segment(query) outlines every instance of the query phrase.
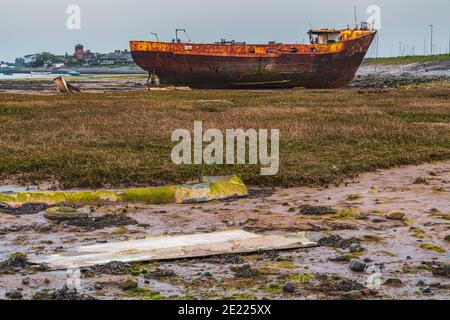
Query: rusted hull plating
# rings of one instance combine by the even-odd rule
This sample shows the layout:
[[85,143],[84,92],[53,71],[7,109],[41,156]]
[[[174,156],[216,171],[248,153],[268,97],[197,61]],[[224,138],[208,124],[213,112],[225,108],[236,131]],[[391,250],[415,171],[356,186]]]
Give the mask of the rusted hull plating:
[[[169,44],[157,43],[168,46],[159,51],[152,42],[131,42],[132,55],[137,65],[143,69],[158,76],[162,84],[181,85],[196,88],[264,88],[268,87],[287,88],[295,87],[316,88],[338,88],[346,86],[353,78],[372,42],[376,32],[368,32],[359,37],[336,44],[326,45],[300,45],[262,46],[251,49],[250,53],[246,54],[245,50],[252,46],[237,46],[233,48],[217,45],[193,45],[198,47],[192,48],[190,44]],[[244,51],[237,54],[229,51],[234,49]],[[265,54],[258,54],[258,50],[265,50]]]

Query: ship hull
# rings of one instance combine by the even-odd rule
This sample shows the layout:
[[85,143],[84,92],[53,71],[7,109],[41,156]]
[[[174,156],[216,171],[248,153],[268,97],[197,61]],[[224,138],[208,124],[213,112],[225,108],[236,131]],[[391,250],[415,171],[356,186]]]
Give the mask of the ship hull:
[[[338,88],[346,86],[353,78],[364,58],[373,40],[375,33],[369,33],[364,36],[344,42],[329,48],[305,45],[297,48],[300,53],[275,53],[267,55],[226,55],[189,52],[185,54],[183,52],[166,50],[135,50],[140,47],[132,43],[132,55],[136,64],[145,70],[158,76],[162,84],[189,86],[193,88],[290,88],[294,87],[317,88]],[[314,53],[311,48],[316,48]]]

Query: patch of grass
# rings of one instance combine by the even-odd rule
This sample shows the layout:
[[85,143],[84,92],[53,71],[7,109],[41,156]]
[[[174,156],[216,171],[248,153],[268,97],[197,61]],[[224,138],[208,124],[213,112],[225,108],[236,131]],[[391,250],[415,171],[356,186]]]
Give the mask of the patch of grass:
[[223,297],[223,300],[257,300],[257,298],[255,294],[247,293],[238,293],[230,296]]
[[402,111],[391,111],[393,112],[388,112],[389,115],[400,118],[407,122],[420,123],[420,122],[439,123],[450,123],[450,114],[445,114],[433,113],[432,111],[428,112],[423,112],[413,113]]
[[361,199],[361,195],[355,194],[349,194],[351,195],[347,195],[346,198],[347,201],[355,201]]
[[295,264],[295,263],[283,261],[279,262],[276,262],[276,266],[279,268],[286,269],[295,269],[299,267]]
[[391,65],[400,64],[405,64],[431,62],[441,61],[445,61],[450,59],[450,54],[441,54],[439,55],[428,55],[406,56],[395,57],[375,58],[369,58],[365,59],[365,62],[370,63],[387,64],[385,65],[393,64]]
[[308,273],[303,273],[299,274],[293,274],[289,276],[289,280],[295,283],[302,285],[306,285],[310,283],[313,279],[314,277],[312,274]]
[[361,213],[359,209],[355,208],[344,208],[338,210],[337,214],[333,215],[333,219],[334,218],[338,220],[351,220],[359,217]]
[[159,291],[155,291],[144,288],[133,288],[135,289],[128,290],[125,294],[126,297],[136,297],[147,300],[157,300],[166,299],[162,296],[161,296]]
[[434,244],[428,243],[423,243],[421,246],[422,249],[428,250],[443,254],[443,253],[447,252],[445,250],[438,246]]
[[[450,130],[445,126],[436,126],[430,122],[448,123],[450,108],[448,96],[450,84],[427,88],[388,90],[382,95],[370,92],[361,96],[356,90],[297,90],[266,92],[197,90],[191,91],[99,93],[84,93],[73,95],[23,95],[0,93],[0,178],[17,177],[21,183],[33,183],[45,180],[58,179],[65,188],[80,187],[159,186],[195,180],[202,176],[238,174],[248,185],[281,186],[322,185],[341,181],[365,171],[402,165],[450,159]],[[171,160],[171,153],[175,143],[171,142],[171,134],[175,129],[184,128],[192,132],[195,120],[203,120],[204,129],[216,128],[222,131],[233,128],[280,129],[280,170],[276,176],[260,176],[261,165],[174,165]],[[218,101],[233,101],[226,104]]]
[[266,286],[262,286],[257,289],[260,290],[264,292],[271,293],[281,293],[282,291],[282,286],[280,284],[276,284],[270,284]]
[[418,239],[422,239],[425,238],[426,231],[425,230],[419,229],[415,228],[417,229],[412,230],[412,236],[418,238]]
[[370,242],[382,242],[383,240],[384,239],[376,235],[372,235],[368,234],[366,235],[364,235],[364,240]]

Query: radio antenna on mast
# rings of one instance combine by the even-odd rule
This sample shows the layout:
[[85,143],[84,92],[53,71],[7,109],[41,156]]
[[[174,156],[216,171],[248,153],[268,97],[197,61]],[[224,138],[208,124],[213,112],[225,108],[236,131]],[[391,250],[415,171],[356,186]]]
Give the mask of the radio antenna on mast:
[[354,13],[355,25],[357,28],[358,24],[357,13],[357,8],[355,4],[354,6]]

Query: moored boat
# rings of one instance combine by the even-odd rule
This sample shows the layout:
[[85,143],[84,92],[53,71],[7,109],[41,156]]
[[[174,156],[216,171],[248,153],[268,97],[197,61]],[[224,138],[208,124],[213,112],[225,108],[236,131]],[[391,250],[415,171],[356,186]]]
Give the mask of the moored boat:
[[30,74],[32,76],[46,76],[51,75],[51,72],[43,72],[35,71],[31,71]]
[[76,71],[71,71],[67,73],[71,76],[79,76],[82,74],[80,72]]
[[130,41],[132,57],[138,66],[160,79],[161,84],[181,85],[196,88],[230,88],[291,87],[322,88],[337,88],[345,86],[351,81],[364,58],[377,32],[363,25],[354,29],[348,28],[343,30],[323,29],[308,31],[311,39],[311,44],[286,44],[270,42],[266,45],[227,42],[223,41],[215,44],[185,43],[178,41],[169,42],[139,41]]

